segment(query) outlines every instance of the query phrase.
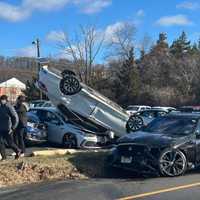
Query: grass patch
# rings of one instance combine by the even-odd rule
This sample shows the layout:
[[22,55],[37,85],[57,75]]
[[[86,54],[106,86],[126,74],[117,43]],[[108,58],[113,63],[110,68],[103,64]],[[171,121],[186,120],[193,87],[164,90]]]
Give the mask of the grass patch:
[[49,180],[70,179],[85,179],[97,177],[104,177],[106,172],[105,171],[105,161],[108,153],[102,152],[84,152],[82,153],[77,153],[72,155],[58,156],[44,157],[46,156],[36,157],[31,157],[21,158],[18,160],[8,160],[4,162],[0,162],[0,187],[10,186],[22,184],[32,183],[45,181]]

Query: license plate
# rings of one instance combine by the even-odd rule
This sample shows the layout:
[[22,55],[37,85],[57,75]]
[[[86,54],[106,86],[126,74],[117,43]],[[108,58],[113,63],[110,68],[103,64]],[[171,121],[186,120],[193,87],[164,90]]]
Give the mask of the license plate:
[[121,159],[121,163],[125,163],[128,164],[132,162],[132,157],[126,157],[122,156]]

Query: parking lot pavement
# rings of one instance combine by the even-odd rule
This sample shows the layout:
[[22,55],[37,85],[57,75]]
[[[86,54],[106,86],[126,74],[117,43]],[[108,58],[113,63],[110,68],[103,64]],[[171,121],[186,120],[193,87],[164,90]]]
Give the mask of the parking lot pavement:
[[200,178],[199,171],[194,172],[181,177],[173,178],[166,178],[162,177],[158,178],[134,178],[134,177],[130,179],[126,178],[97,179],[86,180],[78,181],[74,180],[68,181],[61,181],[44,183],[40,184],[36,184],[14,188],[5,189],[0,191],[0,199],[3,200],[36,200],[34,199],[41,200],[69,200],[75,200],[79,199],[88,200],[130,200],[134,199],[151,200],[167,200],[171,199],[182,200],[186,200],[190,199],[195,200],[199,200],[200,192],[200,181],[199,183]]

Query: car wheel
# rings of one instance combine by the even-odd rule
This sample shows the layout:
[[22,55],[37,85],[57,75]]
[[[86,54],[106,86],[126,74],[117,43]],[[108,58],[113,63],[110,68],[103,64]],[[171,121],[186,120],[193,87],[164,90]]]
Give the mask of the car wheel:
[[64,70],[61,74],[64,79],[66,76],[72,76],[70,75],[75,76],[77,75],[73,72],[74,71],[69,70]]
[[81,86],[79,80],[75,77],[77,76],[70,75],[66,75],[60,82],[60,91],[65,95],[72,95],[77,93],[81,90]]
[[127,122],[126,127],[128,132],[132,131],[136,131],[140,129],[142,126],[143,128],[144,123],[142,118],[140,116],[132,115]]
[[63,147],[66,148],[77,148],[77,140],[75,136],[76,135],[70,134],[72,133],[68,133],[64,135],[63,140]]
[[165,149],[161,154],[159,160],[159,169],[161,174],[165,176],[168,176],[173,177],[183,175],[187,169],[187,161],[186,157],[183,152],[182,152],[179,150],[169,149]]

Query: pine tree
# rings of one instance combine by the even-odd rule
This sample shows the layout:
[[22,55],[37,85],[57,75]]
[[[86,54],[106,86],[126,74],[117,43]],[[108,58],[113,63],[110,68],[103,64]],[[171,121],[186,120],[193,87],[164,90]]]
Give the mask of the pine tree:
[[116,91],[116,96],[118,97],[119,101],[119,103],[123,105],[127,105],[132,102],[133,98],[137,96],[139,92],[139,82],[140,84],[139,73],[137,67],[135,63],[134,53],[134,49],[132,47],[129,52],[128,57],[122,64],[119,68],[116,73],[115,83],[114,83]]
[[176,57],[180,57],[187,53],[189,53],[191,50],[191,45],[190,43],[192,42],[188,41],[186,33],[183,31],[179,38],[174,41],[171,46],[170,49],[171,54],[175,56]]

